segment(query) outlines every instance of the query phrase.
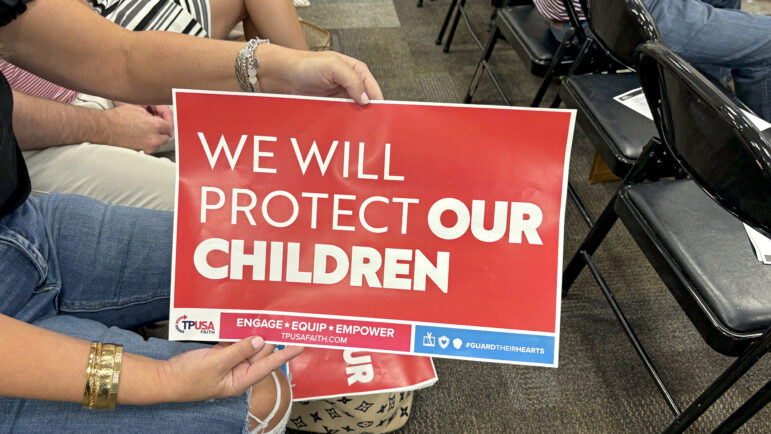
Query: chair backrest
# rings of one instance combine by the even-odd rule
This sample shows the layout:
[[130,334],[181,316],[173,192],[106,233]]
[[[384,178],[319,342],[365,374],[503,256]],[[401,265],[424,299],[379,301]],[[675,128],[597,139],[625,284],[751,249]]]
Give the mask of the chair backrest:
[[637,65],[644,91],[661,138],[675,159],[698,185],[721,206],[749,225],[771,238],[771,134],[766,135],[757,128],[746,114],[703,75],[660,43],[645,43],[638,49]]
[[630,69],[634,69],[634,60],[635,50],[640,44],[651,41],[663,42],[660,33],[650,13],[640,0],[587,0],[581,0],[582,7],[586,14],[591,32],[595,40],[619,62]]

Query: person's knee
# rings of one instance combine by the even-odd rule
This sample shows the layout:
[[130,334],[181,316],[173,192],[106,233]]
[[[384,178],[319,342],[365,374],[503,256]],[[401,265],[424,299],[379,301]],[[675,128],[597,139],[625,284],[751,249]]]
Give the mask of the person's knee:
[[[276,381],[272,375],[268,375],[258,383],[252,386],[250,407],[249,411],[253,416],[266,424],[260,432],[270,432],[280,424],[285,423],[286,417],[291,409],[291,389],[286,375],[280,370],[275,370],[274,373],[278,380],[278,384],[281,392],[277,392]],[[250,417],[250,431],[259,427],[260,423]]]
[[226,39],[228,35],[237,23],[244,21],[249,16],[246,7],[245,0],[214,0],[210,2],[211,27],[210,36],[215,39]]

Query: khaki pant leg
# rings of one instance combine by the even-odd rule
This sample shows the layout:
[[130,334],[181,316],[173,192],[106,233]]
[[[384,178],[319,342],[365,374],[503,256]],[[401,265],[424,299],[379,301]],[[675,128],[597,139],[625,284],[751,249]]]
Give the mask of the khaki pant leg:
[[335,432],[340,434],[349,433],[385,433],[399,429],[407,422],[411,413],[413,393],[408,391],[356,396],[301,402],[294,403],[287,427],[295,430],[320,433]]
[[[24,157],[28,167],[32,184],[32,194],[68,193],[89,196],[110,203],[127,206],[167,210],[173,210],[176,169],[175,164],[167,159],[154,157],[132,150],[98,144],[83,143],[76,145],[69,145],[24,152]],[[107,99],[80,93],[71,104],[95,110],[106,110],[114,108],[113,102]],[[174,142],[172,138],[169,144],[163,146],[165,150],[174,150]]]
[[135,151],[111,146],[84,143],[77,145],[58,146],[38,151],[23,152],[30,173],[33,195],[56,193],[68,193],[89,196],[102,201],[119,205],[166,210],[174,210],[174,201],[176,165],[166,158],[159,158]]

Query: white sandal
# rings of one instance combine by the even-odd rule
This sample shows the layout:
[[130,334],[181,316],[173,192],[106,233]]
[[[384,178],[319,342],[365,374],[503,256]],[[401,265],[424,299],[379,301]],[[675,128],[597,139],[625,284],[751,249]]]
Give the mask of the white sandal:
[[274,407],[264,422],[248,411],[247,415],[250,420],[254,420],[258,424],[255,428],[250,430],[248,434],[276,434],[284,432],[290,415],[291,409],[292,395],[291,386],[289,387],[290,401],[290,405],[281,421],[270,431],[264,431],[278,411],[281,405],[281,385],[275,372],[271,372],[276,386],[276,402]]

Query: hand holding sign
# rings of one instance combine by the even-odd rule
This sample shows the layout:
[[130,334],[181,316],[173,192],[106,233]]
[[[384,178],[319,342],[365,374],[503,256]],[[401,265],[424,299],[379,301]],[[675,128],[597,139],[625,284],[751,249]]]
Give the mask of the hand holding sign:
[[163,402],[187,402],[234,396],[241,394],[247,389],[296,356],[303,352],[303,347],[287,347],[274,353],[272,345],[266,345],[261,336],[244,339],[236,343],[221,343],[209,348],[185,352],[166,361],[160,375],[164,389],[169,396]]
[[336,52],[313,52],[287,49],[270,45],[259,45],[254,54],[261,61],[258,73],[260,87],[263,92],[350,98],[361,104],[366,104],[371,100],[383,99],[382,93],[376,81],[365,64],[360,61]]

